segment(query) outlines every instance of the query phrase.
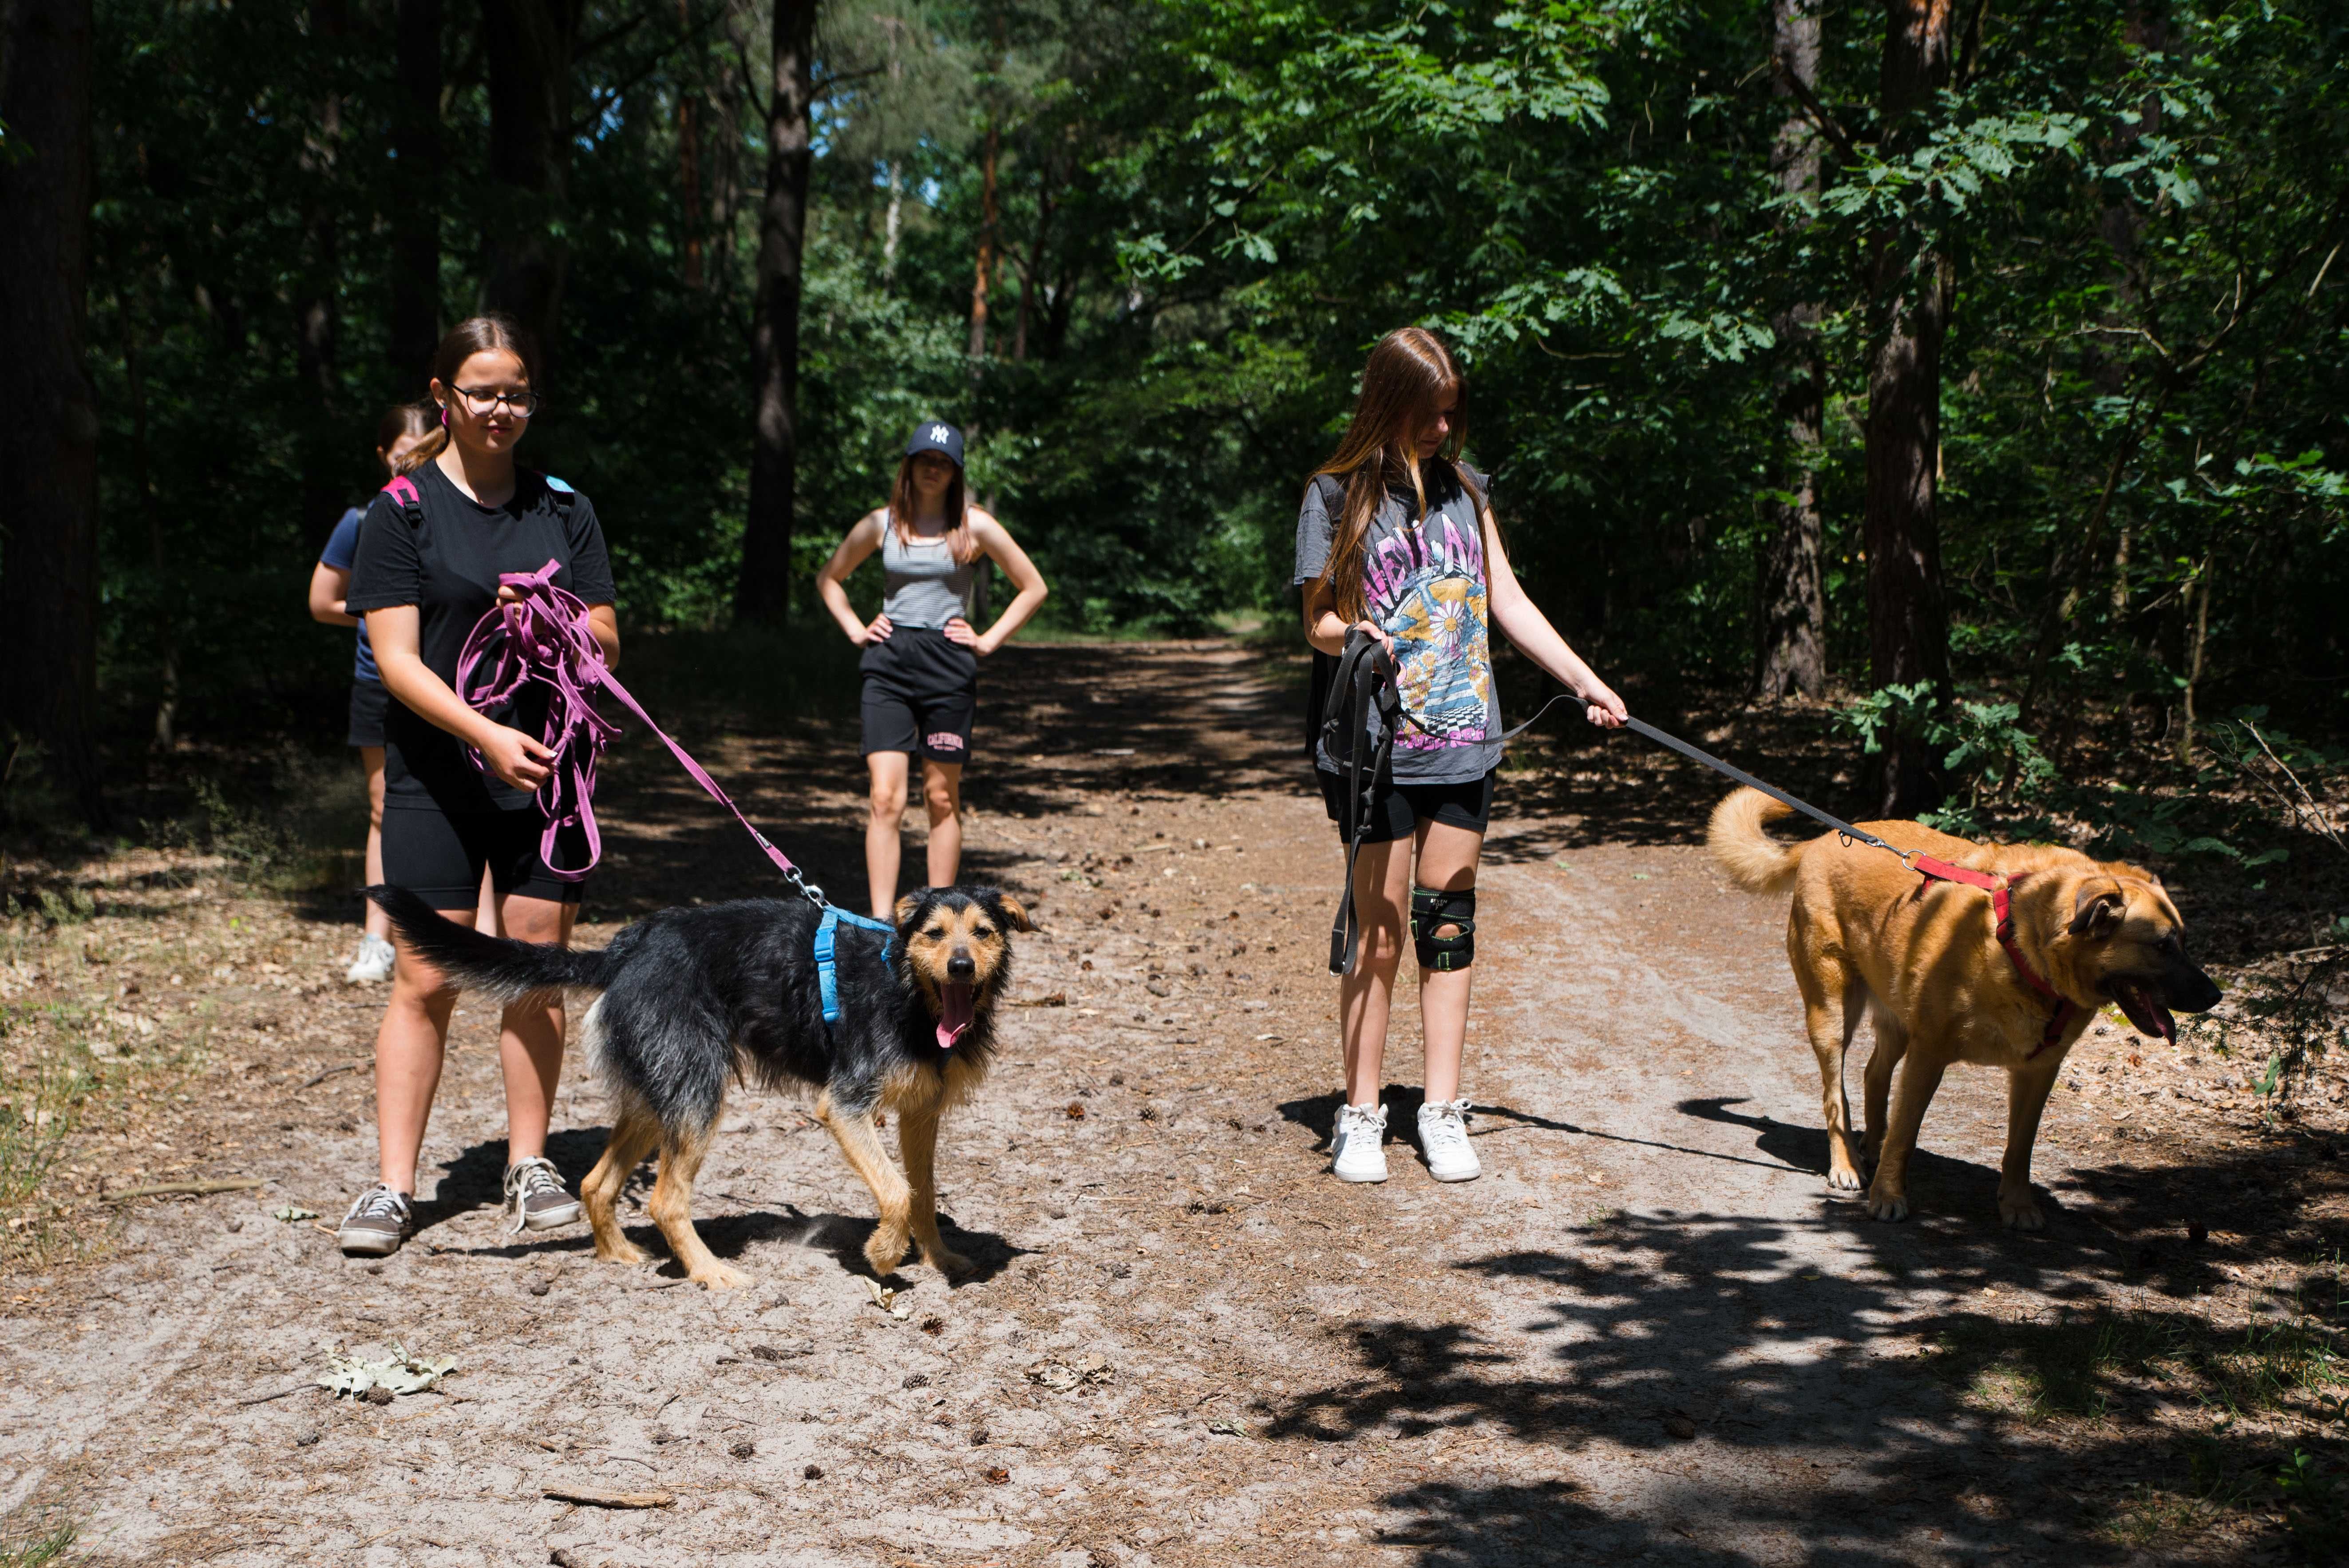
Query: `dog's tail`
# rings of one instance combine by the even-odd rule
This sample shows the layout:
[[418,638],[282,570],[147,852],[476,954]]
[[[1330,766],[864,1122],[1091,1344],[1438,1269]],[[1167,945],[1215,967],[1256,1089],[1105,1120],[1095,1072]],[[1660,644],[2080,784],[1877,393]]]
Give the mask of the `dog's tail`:
[[1792,888],[1803,846],[1783,845],[1767,835],[1765,824],[1791,814],[1791,808],[1752,788],[1740,788],[1723,799],[1711,815],[1706,844],[1713,860],[1740,889],[1757,893],[1785,893]]
[[573,987],[599,989],[608,982],[611,965],[604,950],[581,951],[491,936],[450,921],[410,891],[378,884],[367,889],[367,896],[384,909],[407,944],[422,959],[462,986],[508,1003]]

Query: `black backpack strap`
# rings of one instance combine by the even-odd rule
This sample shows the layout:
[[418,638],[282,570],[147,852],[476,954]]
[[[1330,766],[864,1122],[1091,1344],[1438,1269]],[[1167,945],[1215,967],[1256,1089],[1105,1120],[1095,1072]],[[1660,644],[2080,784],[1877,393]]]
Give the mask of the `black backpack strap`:
[[[1350,974],[1359,955],[1361,927],[1355,905],[1354,877],[1363,830],[1367,828],[1380,787],[1390,776],[1392,747],[1402,711],[1393,661],[1379,640],[1359,628],[1350,631],[1344,649],[1337,659],[1324,734],[1341,725],[1350,742],[1345,749],[1347,788],[1344,820],[1340,824],[1348,846],[1343,892],[1331,931],[1330,972],[1341,975]],[[1365,769],[1365,735],[1374,712],[1379,718],[1378,738]]]

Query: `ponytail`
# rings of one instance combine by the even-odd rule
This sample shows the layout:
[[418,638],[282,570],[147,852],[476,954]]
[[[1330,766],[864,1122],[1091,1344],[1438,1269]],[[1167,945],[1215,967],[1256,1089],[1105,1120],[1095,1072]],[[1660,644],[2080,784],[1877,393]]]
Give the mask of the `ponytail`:
[[[439,410],[429,403],[403,403],[387,408],[379,419],[376,442],[378,453],[388,453],[396,443],[405,438],[433,438],[440,431]],[[391,465],[395,477],[410,473],[430,456],[419,456],[418,451],[427,444],[420,440],[418,446],[404,453]],[[437,452],[445,437],[431,443],[431,450]]]

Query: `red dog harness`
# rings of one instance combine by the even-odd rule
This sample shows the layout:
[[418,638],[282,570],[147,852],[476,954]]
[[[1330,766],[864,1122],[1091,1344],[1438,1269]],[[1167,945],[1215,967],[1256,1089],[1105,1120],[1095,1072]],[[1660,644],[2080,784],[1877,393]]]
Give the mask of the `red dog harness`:
[[1901,854],[1910,869],[1928,880],[1961,883],[1988,891],[1992,895],[1997,941],[2025,984],[2054,1006],[2038,1045],[2027,1059],[2055,1045],[2075,1012],[2075,1004],[2062,995],[2031,966],[2013,937],[2010,892],[2013,878],[1961,868],[1918,851]]

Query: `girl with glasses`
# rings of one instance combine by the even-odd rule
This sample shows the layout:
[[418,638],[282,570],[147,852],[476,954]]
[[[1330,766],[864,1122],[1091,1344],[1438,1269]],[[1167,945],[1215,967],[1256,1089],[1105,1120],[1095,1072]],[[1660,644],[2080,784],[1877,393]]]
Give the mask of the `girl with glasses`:
[[[871,779],[866,858],[872,914],[889,919],[898,893],[901,820],[907,801],[910,758],[919,756],[928,828],[927,885],[946,887],[957,879],[960,851],[959,785],[975,720],[978,662],[1006,642],[1046,599],[1048,590],[1038,570],[999,521],[966,500],[962,433],[944,422],[926,421],[910,437],[887,504],[858,521],[817,575],[818,595],[851,641],[863,648],[863,747]],[[973,584],[988,559],[1003,568],[1016,596],[984,634],[968,620]],[[857,618],[843,581],[875,552],[881,554],[886,586],[881,612],[868,624]]]
[[[556,876],[541,853],[546,818],[534,798],[553,754],[543,742],[549,689],[533,682],[505,710],[478,714],[454,691],[460,652],[473,624],[513,590],[495,587],[501,575],[561,563],[554,583],[584,600],[606,661],[617,665],[615,582],[593,504],[561,481],[515,464],[515,450],[537,408],[533,346],[510,319],[488,315],[460,323],[435,349],[430,387],[438,425],[402,462],[400,477],[374,500],[360,529],[347,610],[364,615],[387,694],[382,869],[385,882],[411,891],[460,923],[472,924],[478,887],[489,876],[505,936],[535,943],[568,943],[583,884]],[[379,1180],[352,1205],[337,1232],[345,1252],[377,1256],[396,1251],[413,1229],[412,1200],[420,1150],[440,1072],[456,990],[402,945],[377,1045]],[[575,1222],[582,1210],[543,1153],[564,1049],[564,1015],[560,997],[515,1003],[502,1011],[500,1045],[509,1117],[504,1212],[514,1233]],[[587,848],[575,824],[556,841],[557,865],[584,865]]]

